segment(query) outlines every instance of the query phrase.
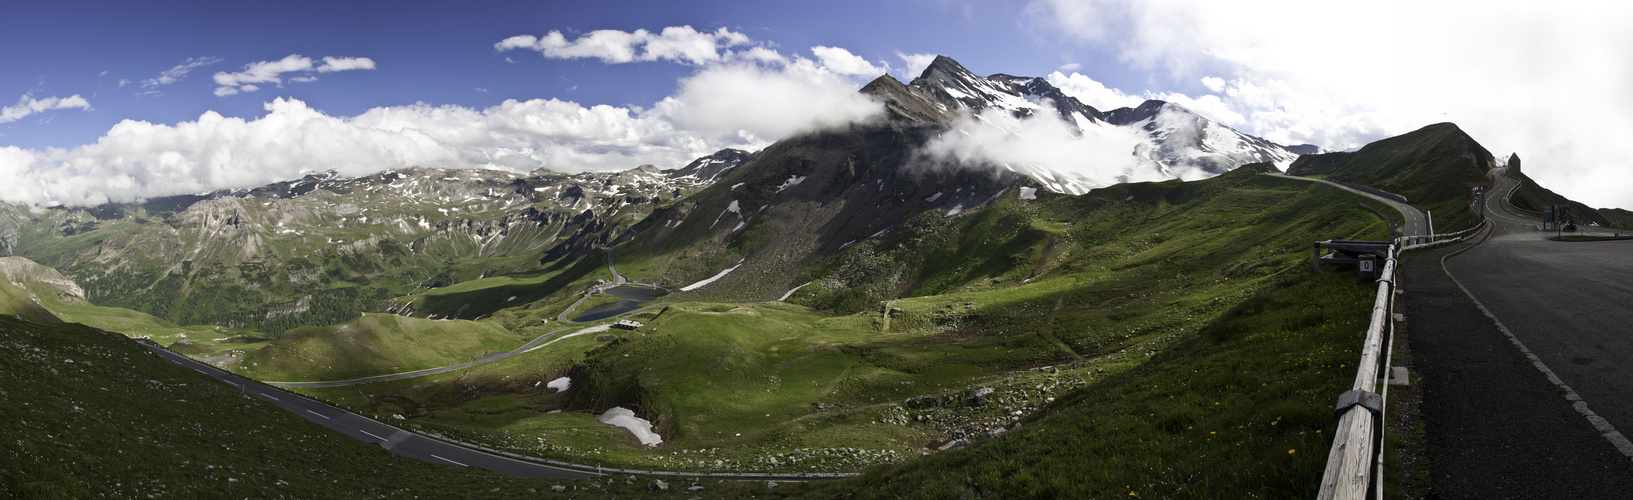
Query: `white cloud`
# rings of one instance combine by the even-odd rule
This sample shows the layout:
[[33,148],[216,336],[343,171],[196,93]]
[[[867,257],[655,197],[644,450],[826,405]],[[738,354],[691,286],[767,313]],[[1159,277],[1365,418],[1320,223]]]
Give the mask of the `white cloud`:
[[936,56],[935,54],[908,54],[898,51],[895,53],[906,65],[898,76],[903,80],[909,81],[921,75],[924,71],[934,60]]
[[95,143],[71,149],[28,150],[14,147],[0,148],[0,177],[12,180],[0,186],[0,200],[38,204],[87,205],[256,185],[292,178],[308,172],[335,169],[350,176],[413,166],[464,168],[486,167],[527,171],[539,166],[564,171],[623,169],[646,163],[675,167],[725,146],[749,145],[678,130],[665,116],[609,106],[585,106],[557,100],[507,101],[486,109],[421,105],[376,108],[351,118],[328,116],[295,99],[277,99],[266,104],[267,115],[250,120],[206,112],[196,120],[169,126],[126,119]]
[[[642,44],[634,55],[689,64],[705,61],[694,73],[679,80],[677,93],[647,107],[587,106],[557,99],[509,100],[484,109],[423,104],[375,108],[351,117],[328,116],[298,100],[281,98],[265,104],[266,115],[252,120],[206,112],[196,120],[169,125],[127,120],[114,126],[95,143],[70,149],[31,150],[12,147],[0,150],[0,178],[15,180],[0,186],[0,200],[39,204],[87,205],[259,185],[331,168],[350,176],[406,167],[495,168],[523,171],[546,168],[558,171],[621,170],[647,163],[671,169],[726,147],[755,150],[792,133],[871,119],[882,114],[883,105],[856,91],[865,82],[849,74],[855,67],[834,68],[818,60],[784,55],[741,37],[723,30],[709,35],[740,49],[714,53],[718,61],[683,47]],[[242,72],[216,74],[217,95],[256,91],[259,86],[310,76],[316,62],[297,54],[281,60],[247,65]]]
[[667,60],[697,65],[721,61],[725,55],[722,51],[741,45],[747,45],[751,42],[746,35],[721,28],[713,32],[698,32],[690,26],[666,27],[657,34],[643,29],[630,32],[615,30],[596,30],[570,41],[561,31],[553,30],[542,37],[520,35],[507,38],[495,44],[495,49],[501,51],[517,49],[535,50],[548,58],[559,59],[594,58],[610,64],[649,61]]
[[[145,79],[141,82],[144,88],[172,84],[184,78],[194,69],[214,64],[223,60],[213,57],[198,57],[190,58],[153,78]],[[121,80],[122,87],[125,80]]]
[[[214,92],[218,97],[259,90],[260,86],[255,84],[267,84],[282,85],[282,75],[287,73],[316,71],[322,73],[362,69],[374,70],[375,64],[370,58],[345,58],[323,57],[323,65],[315,66],[313,59],[297,54],[293,54],[276,61],[261,61],[245,65],[242,71],[232,73],[220,72],[213,74],[213,80],[218,86]],[[308,73],[303,75],[290,78],[291,82],[312,82],[318,78]]]
[[744,64],[721,65],[707,68],[683,80],[678,94],[657,107],[683,127],[709,134],[741,134],[763,141],[774,140],[796,132],[869,119],[882,111],[882,105],[857,91],[858,85],[806,60],[799,59],[788,66],[776,69]]
[[1061,89],[1063,93],[1099,110],[1106,111],[1124,107],[1135,107],[1145,101],[1147,97],[1130,95],[1119,90],[1107,87],[1103,84],[1087,76],[1075,73],[1068,76],[1058,71],[1052,73],[1045,77],[1049,83]]
[[38,99],[26,94],[20,97],[17,104],[0,108],[0,123],[7,123],[16,121],[31,115],[51,110],[64,109],[75,109],[90,110],[91,106],[86,99],[77,94],[66,97],[49,97],[42,99]]
[[1209,76],[1201,78],[1201,83],[1211,91],[1216,93],[1224,90],[1225,86],[1225,82],[1222,78]]
[[117,83],[117,87],[122,87],[131,83],[131,81],[127,79],[119,79]]
[[364,57],[354,58],[346,58],[324,57],[322,65],[316,68],[316,71],[323,73],[340,71],[364,69],[365,70],[372,70],[376,68],[375,62],[372,59]]
[[1024,172],[1059,172],[1091,179],[1093,184],[1102,185],[1131,181],[1166,180],[1157,166],[1141,164],[1142,160],[1134,155],[1136,146],[1143,142],[1136,131],[1110,125],[1088,125],[1080,131],[1065,123],[1057,113],[1042,113],[1030,118],[1019,118],[1005,110],[992,108],[975,115],[964,115],[946,131],[929,141],[923,151],[929,161],[926,165],[953,165],[966,168],[987,169],[995,167]]
[[887,73],[888,68],[874,65],[863,58],[853,54],[844,48],[824,46],[816,46],[811,48],[812,53],[816,56],[823,66],[838,74],[852,76],[876,77]]
[[1625,29],[1625,20],[1633,17],[1633,4],[1608,2],[1585,5],[1552,3],[1450,1],[1426,3],[1395,0],[1360,8],[1345,4],[1283,0],[1244,3],[1195,0],[1124,2],[1105,0],[1034,0],[1028,7],[1031,21],[1053,28],[1059,35],[1085,45],[1110,50],[1126,65],[1191,92],[1217,96],[1217,106],[1243,117],[1242,130],[1282,143],[1312,143],[1334,149],[1351,148],[1438,122],[1453,121],[1498,156],[1514,150],[1525,159],[1528,173],[1549,188],[1596,206],[1633,207],[1633,183],[1624,159],[1633,156],[1633,92],[1633,62],[1625,54],[1633,44],[1633,31]]
[[1073,62],[1061,65],[1057,70],[1060,71],[1070,71],[1074,72],[1082,68],[1082,64]]

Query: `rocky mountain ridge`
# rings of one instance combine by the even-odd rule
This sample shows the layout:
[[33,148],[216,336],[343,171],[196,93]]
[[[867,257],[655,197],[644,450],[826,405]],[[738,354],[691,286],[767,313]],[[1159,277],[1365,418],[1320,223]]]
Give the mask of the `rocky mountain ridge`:
[[885,74],[861,90],[885,101],[888,112],[897,120],[952,125],[961,117],[996,109],[1019,118],[1037,118],[1049,110],[1079,137],[1098,137],[1125,132],[1139,138],[1128,155],[1126,172],[1112,179],[1099,179],[1075,172],[1060,165],[1006,165],[1010,169],[1038,179],[1048,190],[1075,195],[1112,183],[1169,178],[1198,179],[1220,174],[1245,163],[1266,162],[1286,165],[1302,153],[1320,149],[1307,145],[1288,147],[1242,133],[1201,116],[1181,106],[1158,100],[1149,100],[1137,107],[1101,111],[1068,95],[1044,79],[997,74],[982,78],[949,57],[938,56],[919,77],[904,85]]
[[326,324],[381,305],[400,295],[499,273],[533,269],[545,263],[576,259],[619,237],[655,209],[709,185],[750,157],[746,151],[724,150],[678,169],[664,170],[648,165],[625,171],[564,174],[540,170],[527,174],[493,170],[404,169],[348,179],[326,172],[260,187],[81,209],[0,205],[0,252],[26,257],[59,269],[86,288],[84,296],[98,304],[131,308],[182,324],[215,324],[256,329],[269,333],[304,324]]

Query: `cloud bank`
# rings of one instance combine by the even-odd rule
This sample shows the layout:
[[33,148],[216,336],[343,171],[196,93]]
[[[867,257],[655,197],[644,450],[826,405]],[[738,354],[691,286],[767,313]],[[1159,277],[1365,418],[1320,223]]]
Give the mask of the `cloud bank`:
[[[1633,182],[1625,159],[1633,156],[1633,93],[1633,60],[1627,57],[1633,38],[1624,21],[1633,18],[1633,4],[1601,3],[1563,6],[1557,3],[1448,1],[1432,3],[1393,1],[1365,5],[1297,1],[1213,2],[1198,0],[1127,2],[1104,0],[1035,0],[1027,5],[1027,19],[1059,37],[1115,53],[1121,63],[1201,95],[1188,103],[1172,94],[1165,98],[1247,132],[1284,144],[1312,143],[1331,149],[1349,149],[1438,122],[1453,121],[1497,155],[1518,151],[1526,161],[1528,174],[1548,187],[1595,206],[1633,207]],[[1131,96],[1087,81],[1087,76],[1056,74],[1049,80],[1095,107],[1127,105]]]
[[948,165],[966,168],[984,169],[995,166],[1014,171],[1051,177],[1057,172],[1089,180],[1088,184],[1103,186],[1123,182],[1167,180],[1158,166],[1133,154],[1143,139],[1133,130],[1102,124],[1089,124],[1079,131],[1064,121],[1058,113],[1046,112],[1020,119],[1004,109],[990,108],[978,114],[961,116],[947,131],[932,138],[922,151],[930,162],[920,162],[925,165]]
[[0,123],[7,123],[16,121],[31,115],[51,110],[66,109],[75,109],[90,110],[91,106],[86,99],[77,94],[66,97],[49,97],[42,99],[38,99],[26,94],[20,97],[17,104],[0,108]]
[[[374,108],[350,117],[330,116],[297,99],[277,98],[265,104],[266,116],[254,119],[223,116],[213,111],[174,126],[125,119],[94,143],[69,149],[0,148],[0,177],[13,180],[0,186],[0,200],[33,204],[81,206],[260,185],[329,169],[350,177],[405,167],[494,168],[523,172],[543,168],[559,171],[620,170],[647,164],[673,169],[723,148],[758,149],[789,134],[872,119],[882,114],[883,105],[858,92],[862,76],[885,65],[863,60],[840,48],[812,49],[818,59],[783,54],[724,29],[709,34],[682,27],[651,33],[596,31],[572,41],[517,37],[498,42],[542,51],[550,59],[598,58],[611,63],[658,60],[697,66],[672,95],[648,107],[589,105],[555,99],[508,100],[483,109],[422,104]],[[229,95],[330,72],[374,68],[368,58],[325,58],[320,62],[297,54],[214,75],[218,95]],[[25,95],[25,109],[89,106],[81,97],[34,101]]]

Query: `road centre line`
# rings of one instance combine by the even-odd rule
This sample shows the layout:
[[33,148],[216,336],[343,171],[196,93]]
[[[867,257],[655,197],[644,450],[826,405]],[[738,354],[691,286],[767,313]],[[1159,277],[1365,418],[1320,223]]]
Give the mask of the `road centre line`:
[[432,454],[431,457],[441,460],[463,467],[468,467],[467,465],[462,463],[458,462]]
[[369,432],[365,430],[359,429],[359,432],[361,432],[377,439],[379,439],[382,441],[388,441],[387,439]]
[[311,414],[316,415],[325,419],[332,419],[329,417],[321,414],[312,410],[304,410]]

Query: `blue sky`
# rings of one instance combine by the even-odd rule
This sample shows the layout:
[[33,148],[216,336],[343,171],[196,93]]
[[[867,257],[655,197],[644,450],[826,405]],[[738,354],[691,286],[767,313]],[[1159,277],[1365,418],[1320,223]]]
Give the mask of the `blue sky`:
[[878,107],[853,91],[884,70],[905,81],[933,54],[949,55],[976,72],[1044,77],[1089,104],[1106,110],[1154,98],[1174,102],[1234,128],[1279,142],[1346,149],[1441,121],[1454,121],[1499,156],[1517,151],[1542,184],[1594,205],[1632,207],[1633,107],[1633,36],[1620,25],[1633,14],[1628,6],[1449,1],[1386,1],[1359,8],[1294,1],[890,0],[858,2],[8,2],[0,7],[0,68],[0,174],[15,179],[0,188],[0,200],[40,204],[87,204],[259,184],[330,168],[351,175],[414,165],[576,171],[630,168],[646,162],[669,168],[722,147],[757,148],[797,131],[871,117]]
[[[649,106],[676,90],[676,81],[695,68],[662,61],[618,65],[582,60],[551,60],[534,53],[495,51],[494,43],[510,36],[558,30],[570,34],[606,29],[628,31],[689,25],[701,31],[725,27],[794,54],[815,46],[839,46],[870,60],[902,64],[896,53],[950,55],[980,73],[1044,75],[1093,52],[1058,42],[1059,35],[1025,27],[1018,20],[1021,2],[958,4],[926,1],[844,2],[233,2],[203,1],[149,5],[139,2],[96,2],[7,4],[4,17],[29,20],[0,32],[0,67],[9,68],[0,80],[0,104],[30,92],[38,97],[80,95],[91,101],[92,110],[46,113],[0,126],[0,144],[31,148],[70,147],[93,141],[124,118],[165,124],[194,119],[209,109],[228,116],[253,117],[265,114],[262,103],[275,97],[294,97],[331,115],[352,116],[374,107],[416,103],[484,108],[507,99],[556,98],[586,104]],[[367,57],[378,64],[374,70],[318,74],[319,81],[268,86],[255,92],[217,98],[211,74],[238,70],[249,63],[280,59],[293,53],[308,57]],[[164,85],[141,84],[191,60],[220,60],[197,68],[178,81]],[[1094,73],[1104,81],[1121,84],[1132,77],[1114,63]]]

